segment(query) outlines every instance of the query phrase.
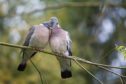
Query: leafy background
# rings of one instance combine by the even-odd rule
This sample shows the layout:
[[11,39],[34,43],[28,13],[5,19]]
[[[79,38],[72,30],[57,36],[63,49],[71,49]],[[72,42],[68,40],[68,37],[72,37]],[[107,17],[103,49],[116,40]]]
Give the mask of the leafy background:
[[[68,7],[53,9],[42,11],[36,11],[34,10],[39,10],[44,8],[48,6],[49,5],[60,5],[61,3],[76,2],[85,2],[94,3],[99,2],[102,4],[107,4],[111,3],[114,4],[118,4],[125,3],[126,1],[124,0],[0,0],[0,42],[4,42],[22,45],[24,41],[27,32],[31,25],[41,24],[41,23],[49,19],[50,17],[55,16],[59,18],[60,25],[61,25],[63,29],[67,30],[70,34],[71,38],[73,42],[72,47],[73,45],[72,50],[74,55],[91,61],[94,62],[108,64],[115,66],[126,66],[126,60],[124,60],[124,58],[122,54],[114,50],[115,46],[114,47],[115,41],[120,41],[124,43],[126,42],[126,37],[125,39],[126,33],[126,10],[125,8],[120,6],[114,7],[106,7],[104,11],[100,10],[100,6],[98,7]],[[37,72],[31,63],[29,61],[27,69],[23,72],[19,72],[17,71],[17,67],[21,59],[20,53],[20,49],[17,49],[8,47],[0,46],[0,84],[40,84],[41,82],[39,76]],[[73,77],[65,80],[60,78],[60,70],[58,62],[54,56],[51,56],[43,53],[39,53],[34,57],[32,59],[41,72],[41,73],[44,78],[44,83],[46,80],[48,84],[98,84],[98,82],[93,79],[87,72],[83,70],[75,64],[73,62],[72,67],[72,69]],[[116,76],[110,73],[97,68],[93,66],[87,65],[85,64],[84,66],[103,82],[105,84],[120,84],[119,77]],[[126,71],[119,70],[115,69],[111,69],[111,70],[124,75],[126,74]],[[49,45],[46,49],[50,51]]]

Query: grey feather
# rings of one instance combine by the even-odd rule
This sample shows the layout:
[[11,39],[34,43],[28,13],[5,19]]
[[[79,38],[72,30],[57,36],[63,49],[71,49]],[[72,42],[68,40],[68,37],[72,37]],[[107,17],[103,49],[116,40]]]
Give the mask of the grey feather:
[[[72,45],[72,42],[70,38],[69,39],[67,42],[67,49],[69,53],[69,56],[72,56],[72,47],[71,49]],[[69,35],[68,34],[68,36],[69,36]]]
[[30,45],[29,44],[29,42],[33,33],[34,33],[35,27],[34,26],[30,28],[29,31],[29,32],[23,45],[26,46]]
[[[29,30],[29,33],[27,35],[24,43],[23,46],[29,46],[29,44],[31,37],[34,32],[35,28],[33,25]],[[24,57],[24,51],[27,49],[23,49],[22,48],[21,53],[23,52],[23,59]]]
[[44,22],[42,23],[45,27],[50,28],[50,22]]

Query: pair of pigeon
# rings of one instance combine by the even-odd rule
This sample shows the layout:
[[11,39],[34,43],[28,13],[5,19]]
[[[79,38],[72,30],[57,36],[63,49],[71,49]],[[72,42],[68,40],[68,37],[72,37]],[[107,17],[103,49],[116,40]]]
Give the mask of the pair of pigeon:
[[[71,47],[71,43],[72,43],[70,38],[68,32],[62,29],[59,24],[58,19],[55,17],[51,17],[51,19],[47,22],[45,22],[39,25],[35,25],[31,27],[27,36],[23,45],[26,46],[31,46],[37,49],[41,49],[40,50],[44,49],[47,45],[49,43],[52,50],[56,55],[65,56],[72,56]],[[56,56],[56,57],[59,62],[61,69],[61,77],[64,78],[68,78],[72,77],[71,66],[71,61],[72,60],[61,57]],[[26,67],[27,63],[27,61],[37,53],[38,52],[33,50],[27,49],[22,49],[23,54],[21,63],[19,64],[18,69],[20,71],[24,71]]]

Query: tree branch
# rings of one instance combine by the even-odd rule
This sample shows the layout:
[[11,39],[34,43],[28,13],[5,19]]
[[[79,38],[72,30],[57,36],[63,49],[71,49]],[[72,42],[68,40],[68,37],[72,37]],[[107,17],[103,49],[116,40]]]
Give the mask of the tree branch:
[[39,70],[30,58],[30,61],[38,73],[40,77],[41,81],[42,84],[44,84],[43,79],[43,78],[40,71]]
[[95,79],[101,84],[103,84],[103,82],[101,81],[94,75],[89,71],[82,65],[76,60],[74,60],[77,65],[79,66],[83,69]]
[[[96,63],[89,61],[85,59],[80,58],[76,56],[69,56],[65,57],[65,58],[73,60],[76,60],[80,62],[92,65],[96,66],[100,66],[109,68],[122,69],[126,69],[126,67],[120,67],[108,65]],[[44,50],[40,51],[42,50],[36,50],[35,48],[27,46],[23,46],[11,44],[6,43],[2,42],[0,42],[0,45],[11,47],[18,48],[22,48],[29,49],[41,52],[51,55],[56,56],[55,54]],[[62,57],[64,56],[59,56]]]
[[120,67],[108,65],[96,63],[83,59],[78,57],[72,56],[73,57],[69,57],[74,60],[74,59],[83,63],[89,64],[92,65],[105,67],[110,68],[122,69],[126,69],[126,67]]
[[107,71],[114,74],[115,75],[119,76],[120,78],[121,83],[124,84],[125,84],[125,80],[124,82],[123,78],[126,78],[126,76],[122,75],[121,75],[110,70],[104,67],[100,66],[98,66],[98,67]]
[[[123,78],[126,78],[126,76],[121,75],[112,71],[106,68],[109,68],[122,69],[126,69],[126,67],[119,67],[107,65],[104,64],[94,63],[90,61],[80,58],[76,56],[68,56],[64,58],[70,59],[76,62],[76,64],[86,71],[88,73],[94,78],[101,84],[103,84],[103,82],[102,82],[89,71],[85,68],[84,67],[83,65],[78,62],[80,62],[88,64],[93,65],[105,70],[114,74],[120,77],[121,83],[124,84],[125,84]],[[58,56],[50,52],[44,51],[46,50],[40,51],[42,50],[36,50],[35,48],[27,46],[23,46],[11,44],[6,43],[2,42],[0,42],[0,45],[5,46],[17,48],[19,48],[23,49],[21,48],[30,49],[41,52],[55,56]],[[37,70],[40,75],[40,72],[38,70],[37,68]],[[59,57],[63,57],[65,56],[61,56]]]

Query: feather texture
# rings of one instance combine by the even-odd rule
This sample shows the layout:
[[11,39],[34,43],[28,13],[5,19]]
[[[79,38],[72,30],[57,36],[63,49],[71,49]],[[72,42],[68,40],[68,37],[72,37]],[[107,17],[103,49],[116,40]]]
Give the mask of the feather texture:
[[[69,36],[68,32],[64,30],[57,25],[56,27],[51,30],[51,35],[50,39],[49,43],[50,41],[50,46],[53,52],[58,55],[65,56],[72,56],[71,45],[72,43]],[[71,70],[71,66],[70,68],[71,64],[71,60],[70,59],[62,58],[57,56],[57,60],[59,61],[61,69],[61,77],[64,78],[70,78],[72,75]]]
[[[49,39],[49,31],[47,27],[45,25],[41,24],[42,25],[35,25],[30,28],[25,40],[24,44],[22,45],[27,46],[31,46],[35,48],[44,49],[48,43]],[[19,72],[20,71],[24,71],[26,67],[27,63],[27,61],[37,53],[36,51],[27,49],[22,49],[23,57],[22,55],[22,60],[18,67]]]

